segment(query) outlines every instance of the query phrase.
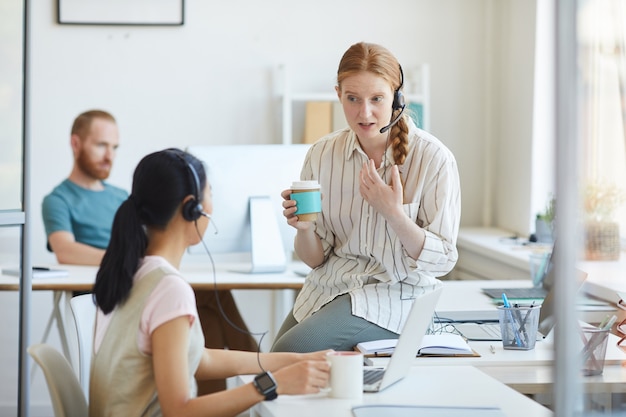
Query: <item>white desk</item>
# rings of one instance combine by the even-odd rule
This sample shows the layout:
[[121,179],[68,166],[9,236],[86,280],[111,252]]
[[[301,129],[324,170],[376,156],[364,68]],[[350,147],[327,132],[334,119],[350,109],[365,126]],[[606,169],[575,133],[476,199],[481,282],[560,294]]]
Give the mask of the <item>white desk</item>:
[[[214,284],[212,271],[205,265],[188,264],[181,267],[181,272],[194,289],[213,289],[215,285],[219,289],[243,289],[247,290],[262,289],[285,289],[298,290],[302,285],[305,279],[293,272],[300,264],[293,264],[285,273],[251,274],[231,271],[241,267],[240,263],[217,265]],[[517,281],[443,281],[444,289],[436,309],[439,318],[460,319],[479,316],[497,320],[497,311],[491,300],[481,292],[481,288],[486,287],[527,286],[531,285],[529,280]],[[33,279],[33,290],[47,290],[54,291],[54,307],[44,334],[43,341],[47,339],[52,324],[56,320],[66,356],[71,357],[66,341],[62,311],[68,312],[71,291],[92,289],[97,267],[65,265],[52,267],[66,269],[69,273],[68,277],[57,278]],[[276,323],[281,323],[292,302],[288,297],[277,297],[274,301],[273,309]],[[18,282],[16,277],[0,275],[0,290],[17,290]],[[476,350],[489,349],[489,345],[482,347],[477,344]],[[62,307],[62,295],[65,294],[65,307]],[[543,355],[541,361],[551,360]],[[539,355],[542,350],[538,349],[534,355]],[[606,312],[601,312],[603,318]]]
[[[450,366],[454,367],[471,365],[524,394],[533,395],[539,394],[546,395],[551,394],[553,381],[552,370],[554,347],[550,334],[547,339],[536,343],[535,349],[527,351],[503,349],[501,342],[486,342],[470,341],[469,344],[481,357],[416,357],[413,363],[414,367]],[[481,288],[489,286],[498,287],[531,285],[529,280],[523,281],[444,281],[444,288],[436,309],[441,317],[454,317],[459,320],[469,316],[486,315],[495,312],[495,305],[481,292]],[[618,337],[611,334],[608,342],[605,362],[604,375],[582,378],[585,393],[598,394],[589,400],[600,404],[601,408],[609,409],[611,405],[611,393],[626,393],[626,368],[621,367],[626,361],[626,352],[617,346]],[[386,366],[389,358],[368,358],[366,363],[377,366]],[[607,313],[602,311],[602,315]]]
[[[209,263],[197,264],[190,263],[181,265],[181,273],[194,289],[212,289],[216,287],[220,290],[245,289],[300,289],[305,279],[293,272],[293,266],[281,273],[251,274],[243,272],[234,272],[243,268],[243,264],[233,263],[218,264],[214,275]],[[62,265],[46,265],[52,268],[67,270],[69,275],[64,277],[32,279],[32,290],[71,291],[90,291],[93,286],[98,268],[94,266]],[[4,275],[0,275],[0,291],[17,291],[19,287],[18,277]]]
[[[516,281],[504,281],[470,281],[443,281],[444,288],[436,308],[436,314],[439,319],[449,319],[458,320],[482,318],[484,320],[497,320],[497,308],[490,298],[483,294],[481,289],[487,287],[514,287],[531,286],[530,280]],[[493,366],[539,366],[552,364],[554,355],[550,334],[547,339],[536,343],[535,349],[527,351],[515,350],[504,350],[501,342],[485,342],[473,341],[467,342],[481,357],[419,357],[415,359],[414,365],[452,365]],[[606,358],[606,364],[620,364],[626,360],[626,353],[616,345],[619,338],[611,333],[608,344]],[[599,312],[583,311],[580,318],[586,321],[590,318],[604,318],[605,314],[613,314],[617,309],[609,305],[610,311],[603,308]],[[367,358],[370,365],[385,366],[388,358]],[[445,323],[435,323],[436,328],[443,327]]]
[[[524,372],[530,373],[533,367],[549,367],[552,360],[552,347],[547,343],[539,341],[533,351],[503,351],[501,343],[485,342],[471,342],[470,345],[482,356],[478,358],[416,358],[415,362],[420,368],[443,365],[472,365],[488,370],[521,365],[530,368]],[[481,312],[488,312],[495,317],[495,307],[489,298],[482,294],[480,289],[487,286],[516,286],[531,285],[529,280],[515,281],[444,281],[444,290],[437,306],[437,311],[443,316],[455,315],[461,318],[466,311]],[[251,274],[231,272],[241,264],[219,264],[216,273],[216,281],[218,289],[289,289],[295,290],[301,288],[304,279],[294,273],[292,269],[280,274]],[[75,290],[90,290],[95,279],[96,267],[70,266],[62,266],[70,272],[68,277],[33,280],[33,290],[52,290],[55,295],[55,308],[49,321],[47,331],[55,319],[61,333],[61,340],[66,343],[65,331],[63,327],[61,300],[64,293]],[[213,274],[207,265],[196,265],[192,264],[183,266],[182,272],[194,288],[213,289]],[[490,371],[500,380],[515,387],[523,386],[526,393],[533,394],[534,390],[547,389],[549,382],[544,379],[521,378],[514,372],[508,379],[503,377],[501,372]],[[625,359],[621,350],[616,347],[612,336],[607,354],[608,362],[606,370],[610,364],[620,363]],[[18,290],[17,278],[9,276],[0,276],[0,290]],[[622,373],[610,371],[615,378],[611,390],[618,386]],[[289,303],[285,300],[285,306],[279,306],[275,313],[283,320],[282,309]],[[67,358],[73,357],[65,344]],[[626,383],[622,383],[621,390],[615,392],[623,392]],[[491,353],[490,345],[495,347],[495,354]],[[596,276],[590,273],[590,278]],[[504,375],[509,375],[505,369]]]
[[[364,394],[362,399],[357,401],[328,398],[327,394],[300,396],[279,396],[276,401],[258,403],[251,411],[251,415],[257,417],[352,417],[351,408],[356,405],[367,404],[387,404],[474,407],[494,406],[499,407],[507,417],[541,417],[554,415],[550,410],[473,367],[465,366],[456,367],[414,367],[408,377],[379,393],[371,394]],[[252,376],[242,376],[239,381],[245,383],[252,381]]]
[[[535,348],[531,350],[504,350],[501,341],[468,341],[469,346],[481,357],[416,357],[412,366],[473,366],[481,368],[486,367],[525,367],[552,366],[554,359],[554,344],[548,339],[536,342]],[[614,365],[621,366],[622,363],[626,363],[626,352],[617,346],[618,337],[610,333],[605,358],[605,365]],[[386,366],[390,358],[386,357],[366,358],[366,364],[374,366]],[[626,386],[626,377],[623,382]]]
[[[533,367],[525,366],[482,366],[477,368],[504,383],[510,387],[522,393],[531,395],[536,394],[543,394],[550,391],[554,380],[553,375],[553,370],[551,366],[546,365]],[[602,375],[584,377],[582,380],[585,392],[598,394],[607,393],[622,393],[626,392],[626,367],[619,365],[610,365],[605,367]]]

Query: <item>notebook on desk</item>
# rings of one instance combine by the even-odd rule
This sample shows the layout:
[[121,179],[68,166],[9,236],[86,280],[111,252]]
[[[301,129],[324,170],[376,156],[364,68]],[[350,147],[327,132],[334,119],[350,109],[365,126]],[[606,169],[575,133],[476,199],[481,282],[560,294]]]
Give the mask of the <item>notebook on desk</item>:
[[416,298],[412,306],[408,317],[399,338],[393,353],[386,368],[364,368],[363,390],[366,392],[378,392],[399,381],[408,375],[417,352],[427,331],[434,312],[436,304],[442,292],[442,287]]

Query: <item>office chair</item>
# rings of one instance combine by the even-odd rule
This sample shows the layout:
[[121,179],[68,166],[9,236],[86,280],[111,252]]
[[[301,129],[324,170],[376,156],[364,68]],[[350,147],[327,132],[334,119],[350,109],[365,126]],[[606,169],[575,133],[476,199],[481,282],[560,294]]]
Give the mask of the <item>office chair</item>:
[[89,387],[90,365],[92,352],[96,307],[93,301],[92,294],[85,294],[71,298],[70,302],[70,306],[77,334],[78,348],[78,372],[80,384],[83,390],[86,400],[89,401]]
[[30,355],[41,368],[45,376],[54,411],[54,417],[84,417],[88,415],[88,405],[78,380],[71,366],[63,355],[50,345],[46,344],[36,344],[29,347],[27,351]]

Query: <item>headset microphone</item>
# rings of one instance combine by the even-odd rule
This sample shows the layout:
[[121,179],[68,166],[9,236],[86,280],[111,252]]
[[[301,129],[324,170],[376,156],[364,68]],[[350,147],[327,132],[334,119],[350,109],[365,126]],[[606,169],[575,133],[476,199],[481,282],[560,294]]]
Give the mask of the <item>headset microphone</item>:
[[400,107],[400,111],[399,113],[392,121],[392,122],[380,129],[380,132],[381,134],[386,132],[397,123],[400,119],[405,109],[405,105],[404,104]]
[[400,84],[394,92],[394,97],[392,105],[392,111],[400,110],[399,114],[387,125],[380,129],[381,134],[386,132],[397,123],[400,119],[405,109],[405,102],[404,97],[401,91],[403,84],[404,80],[402,67],[399,64],[400,78]]
[[205,217],[212,221],[210,222],[215,230],[214,234],[218,234],[218,229],[211,215],[203,211],[200,214]]

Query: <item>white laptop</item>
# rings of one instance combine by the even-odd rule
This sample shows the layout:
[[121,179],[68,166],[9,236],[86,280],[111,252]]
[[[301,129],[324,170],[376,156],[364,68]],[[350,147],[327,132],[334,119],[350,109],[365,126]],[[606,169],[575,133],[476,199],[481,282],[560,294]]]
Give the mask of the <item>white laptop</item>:
[[365,368],[364,373],[363,390],[366,392],[377,392],[382,390],[406,377],[410,371],[412,365],[423,338],[427,331],[431,322],[435,307],[443,288],[441,287],[415,299],[406,322],[400,335],[397,344],[386,368]]

